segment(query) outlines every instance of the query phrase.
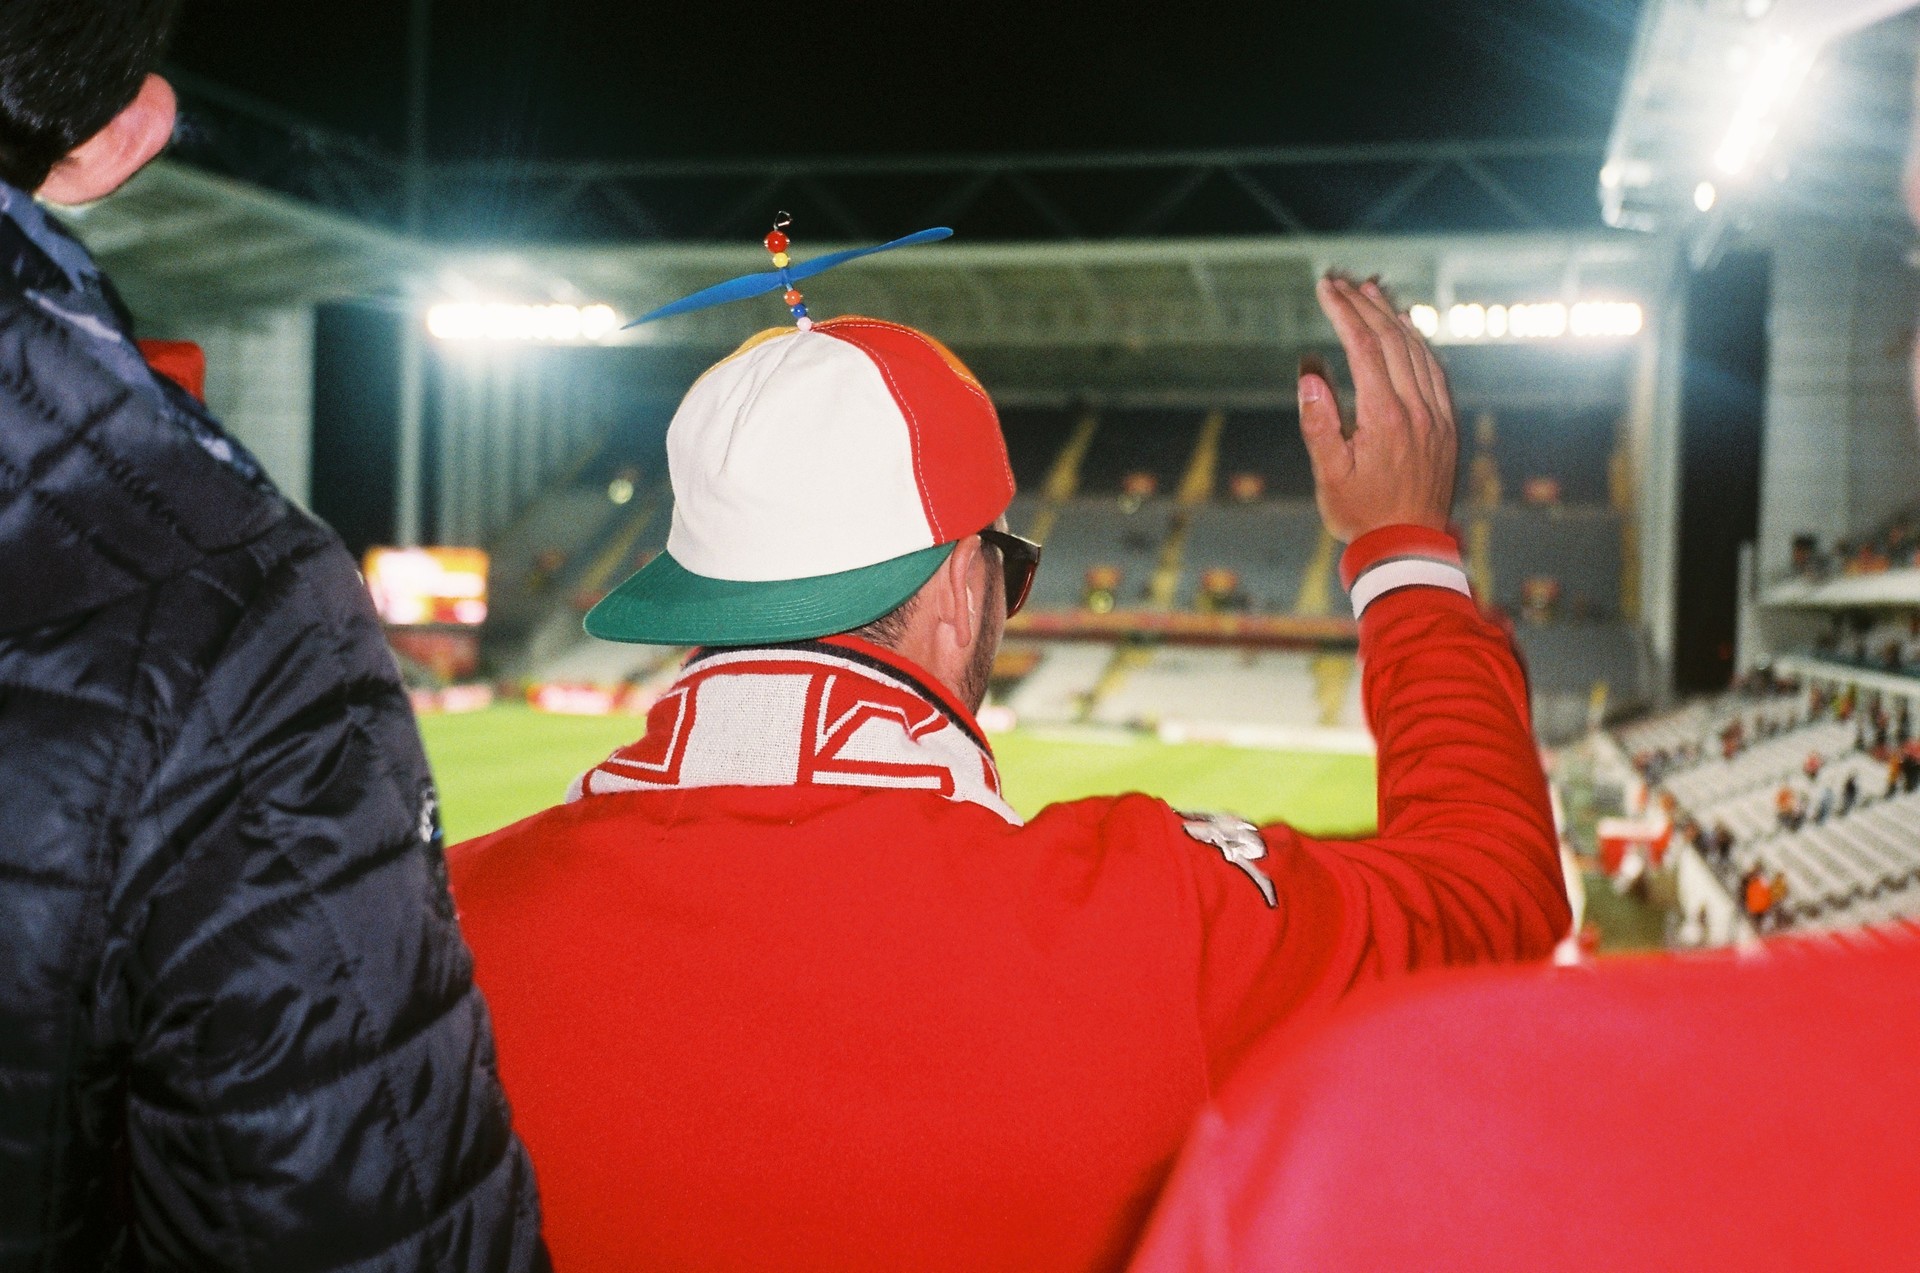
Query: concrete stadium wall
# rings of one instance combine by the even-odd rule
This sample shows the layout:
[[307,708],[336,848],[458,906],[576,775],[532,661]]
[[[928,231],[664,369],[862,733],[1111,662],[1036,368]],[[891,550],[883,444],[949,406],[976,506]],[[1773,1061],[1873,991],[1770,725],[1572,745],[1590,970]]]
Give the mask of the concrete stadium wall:
[[1920,435],[1916,431],[1910,372],[1914,317],[1920,310],[1920,287],[1899,243],[1831,222],[1807,218],[1776,237],[1771,324],[1771,356],[1763,449],[1762,504],[1758,564],[1762,585],[1789,570],[1793,535],[1811,531],[1825,543],[1871,530],[1897,512],[1920,505]]

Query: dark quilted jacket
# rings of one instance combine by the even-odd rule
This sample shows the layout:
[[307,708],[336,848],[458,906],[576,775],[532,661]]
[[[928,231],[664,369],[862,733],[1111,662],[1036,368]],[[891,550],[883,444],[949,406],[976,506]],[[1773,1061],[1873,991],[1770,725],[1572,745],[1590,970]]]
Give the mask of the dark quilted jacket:
[[519,1270],[543,1264],[533,1179],[496,1077],[490,1027],[449,902],[433,787],[406,698],[352,562],[334,535],[273,492],[187,396],[148,377],[118,332],[61,315],[111,295],[98,279],[78,287],[11,217],[0,217],[0,1270]]

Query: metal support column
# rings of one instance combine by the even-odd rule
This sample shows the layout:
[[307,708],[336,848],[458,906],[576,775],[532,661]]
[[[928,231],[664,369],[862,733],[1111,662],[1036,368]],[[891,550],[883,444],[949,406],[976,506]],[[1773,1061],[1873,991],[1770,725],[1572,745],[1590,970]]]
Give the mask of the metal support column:
[[[402,287],[396,488],[396,534],[402,546],[419,546],[423,528],[423,468],[426,353],[416,280],[406,279]],[[428,175],[427,164],[428,93],[430,61],[431,0],[412,0],[409,29],[408,122],[408,149],[406,173],[406,212],[408,232],[416,237],[423,234]]]

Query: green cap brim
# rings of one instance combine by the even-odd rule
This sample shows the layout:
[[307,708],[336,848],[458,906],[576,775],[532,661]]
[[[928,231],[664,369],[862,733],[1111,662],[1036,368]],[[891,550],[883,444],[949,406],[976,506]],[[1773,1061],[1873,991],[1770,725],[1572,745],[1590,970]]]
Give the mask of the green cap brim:
[[810,639],[850,631],[890,613],[915,594],[951,554],[956,545],[948,543],[848,572],[794,580],[757,582],[729,581],[694,574],[664,552],[600,601],[585,617],[584,631],[597,638],[618,642],[664,645],[749,645]]

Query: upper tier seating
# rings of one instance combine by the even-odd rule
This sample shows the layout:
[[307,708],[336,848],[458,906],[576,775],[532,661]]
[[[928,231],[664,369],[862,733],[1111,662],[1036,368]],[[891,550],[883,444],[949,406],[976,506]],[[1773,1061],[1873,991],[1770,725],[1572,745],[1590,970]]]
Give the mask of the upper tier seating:
[[1029,605],[1038,610],[1078,608],[1084,600],[1086,571],[1097,565],[1115,566],[1124,573],[1117,601],[1119,609],[1136,607],[1143,599],[1168,532],[1174,505],[1165,497],[1148,501],[1131,514],[1113,497],[1078,497],[1063,506],[1045,545],[1045,554]]
[[[1211,504],[1195,511],[1190,523],[1178,604],[1186,609],[1196,605],[1204,572],[1220,567],[1237,573],[1254,613],[1287,614],[1294,609],[1307,571],[1320,544],[1322,529],[1319,514],[1310,501],[1264,501],[1250,504]],[[1337,607],[1342,595],[1329,562],[1329,594]]]
[[1561,587],[1558,617],[1575,622],[1613,619],[1621,609],[1621,515],[1601,507],[1543,508],[1509,505],[1492,512],[1491,555],[1497,603],[1514,614],[1521,613],[1523,584],[1531,577],[1558,579]]

